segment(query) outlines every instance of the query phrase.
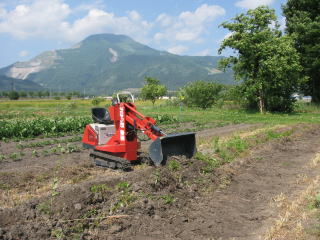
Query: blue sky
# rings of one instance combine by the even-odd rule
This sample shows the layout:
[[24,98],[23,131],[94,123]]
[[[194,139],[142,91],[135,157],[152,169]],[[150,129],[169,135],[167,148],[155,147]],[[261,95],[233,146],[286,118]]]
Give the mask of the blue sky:
[[26,61],[46,50],[68,48],[92,34],[105,33],[125,34],[137,41],[159,50],[163,50],[182,55],[218,55],[217,50],[222,39],[228,34],[228,30],[217,27],[224,21],[229,20],[237,14],[244,12],[250,8],[254,8],[260,5],[267,5],[276,10],[280,24],[284,25],[285,20],[281,14],[281,5],[287,0],[0,0],[0,68],[18,61]]

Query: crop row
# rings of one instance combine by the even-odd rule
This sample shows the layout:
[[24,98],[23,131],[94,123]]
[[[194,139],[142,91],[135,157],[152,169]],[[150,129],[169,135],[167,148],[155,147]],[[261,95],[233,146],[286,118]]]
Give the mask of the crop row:
[[8,121],[0,120],[0,139],[21,138],[34,137],[42,135],[48,136],[53,135],[58,135],[62,133],[75,133],[82,132],[86,124],[90,123],[92,121],[90,117],[56,117],[54,118],[46,118],[24,119],[20,119],[12,120]]

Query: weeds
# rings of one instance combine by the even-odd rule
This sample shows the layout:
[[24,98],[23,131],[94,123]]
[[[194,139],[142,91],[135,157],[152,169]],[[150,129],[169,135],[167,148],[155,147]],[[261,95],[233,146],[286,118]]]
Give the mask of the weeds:
[[65,238],[65,236],[63,232],[62,228],[54,228],[56,229],[52,229],[51,232],[51,236],[56,238],[60,240],[61,239]]
[[205,165],[202,169],[202,173],[211,173],[214,169],[218,167],[222,164],[231,162],[242,154],[246,152],[250,148],[258,144],[264,143],[273,139],[277,139],[290,136],[293,132],[293,130],[290,130],[282,132],[277,132],[269,130],[259,136],[251,136],[246,138],[242,138],[238,136],[233,137],[224,142],[220,141],[219,137],[213,138],[210,143],[214,153],[210,155],[206,155],[200,152],[196,154],[195,158],[206,163],[206,167]]
[[167,164],[168,164],[168,168],[172,171],[178,171],[181,167],[181,165],[178,161],[174,160],[170,160]]
[[308,206],[310,210],[311,209],[320,208],[320,193],[318,193],[312,200]]
[[98,210],[95,208],[89,210],[81,216],[81,218],[86,219],[86,218],[90,218],[96,216],[98,214]]
[[137,197],[133,195],[130,189],[130,183],[129,183],[125,181],[123,182],[121,182],[116,185],[116,189],[121,192],[119,197],[118,197],[116,202],[111,208],[111,212],[113,212],[121,208],[129,206],[129,204],[133,203],[137,198]]
[[49,200],[44,202],[43,202],[37,205],[36,209],[40,212],[44,214],[48,214],[47,215],[51,214],[51,205]]
[[94,185],[90,187],[90,191],[93,193],[97,193],[107,191],[112,189],[110,188],[105,184],[100,184],[98,185]]
[[175,202],[176,200],[173,195],[169,194],[164,194],[166,195],[162,195],[161,198],[162,199],[163,199],[165,204],[171,204]]
[[211,157],[205,155],[200,152],[197,152],[195,156],[196,159],[202,161],[206,163],[206,165],[201,169],[202,173],[208,174],[209,173],[210,173],[216,168],[220,165],[220,163],[218,159]]

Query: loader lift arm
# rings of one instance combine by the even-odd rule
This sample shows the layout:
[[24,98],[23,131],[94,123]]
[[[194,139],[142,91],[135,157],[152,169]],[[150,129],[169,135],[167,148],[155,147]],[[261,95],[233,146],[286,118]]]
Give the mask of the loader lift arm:
[[145,117],[144,115],[137,111],[135,105],[128,103],[123,103],[127,110],[126,113],[126,121],[135,128],[141,131],[152,140],[156,140],[157,138],[165,135],[162,131],[161,129],[156,126],[156,122],[153,118],[149,117]]

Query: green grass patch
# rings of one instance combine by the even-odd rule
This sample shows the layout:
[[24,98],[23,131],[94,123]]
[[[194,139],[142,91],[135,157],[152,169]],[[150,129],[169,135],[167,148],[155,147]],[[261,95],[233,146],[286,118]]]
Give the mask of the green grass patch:
[[173,171],[179,171],[177,170],[181,169],[181,165],[178,161],[174,160],[169,160],[171,161],[168,161],[167,165],[170,170]]
[[239,136],[235,136],[223,142],[220,141],[219,137],[216,137],[211,140],[211,145],[213,152],[211,155],[204,154],[199,151],[195,156],[195,158],[206,163],[206,164],[202,169],[202,173],[210,173],[216,168],[226,163],[232,162],[232,161],[246,152],[251,148],[259,144],[262,144],[271,140],[290,136],[293,132],[293,130],[289,130],[281,132],[272,131],[267,129],[264,133],[260,133],[256,135],[244,138],[242,138]]

